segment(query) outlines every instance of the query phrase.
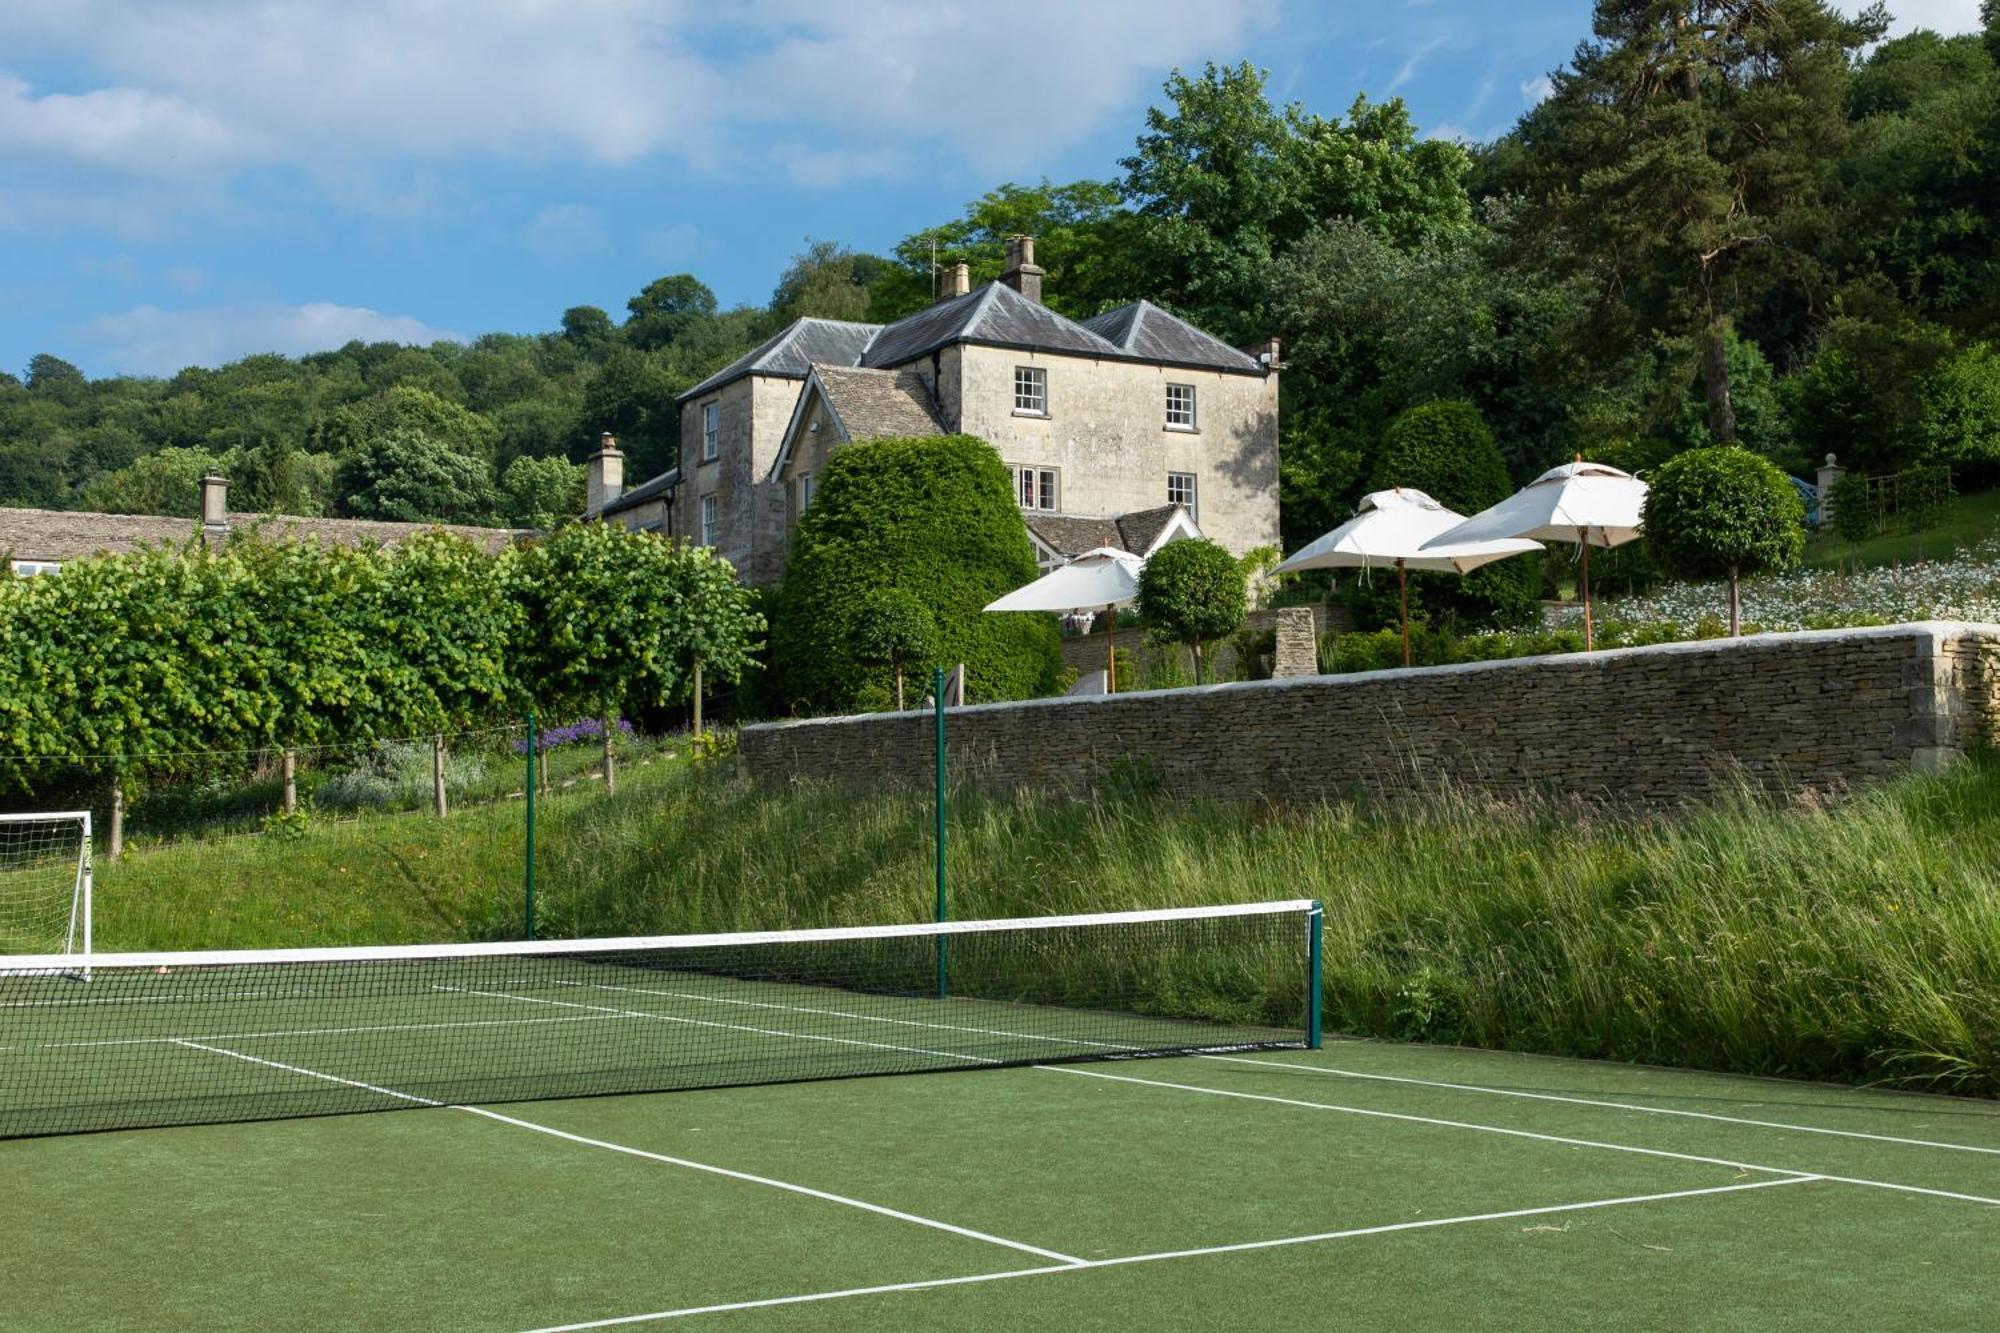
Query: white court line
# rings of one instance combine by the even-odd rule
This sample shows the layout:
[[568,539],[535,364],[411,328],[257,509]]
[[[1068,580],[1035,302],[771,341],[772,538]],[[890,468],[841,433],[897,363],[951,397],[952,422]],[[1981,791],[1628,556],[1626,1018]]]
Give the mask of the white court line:
[[1583,1147],[1793,1176],[1804,1176],[1851,1185],[2000,1206],[2000,1199],[1906,1184],[1770,1166],[1659,1149],[1547,1134],[1505,1127],[1392,1112],[1107,1073],[1070,1066],[1037,1065],[1038,1070],[1222,1097],[1500,1135],[1578,1147]]
[[1747,1183],[1390,1224],[1207,1247],[1157,1252],[1053,1266],[854,1288],[629,1315],[541,1328],[531,1333],[568,1333],[699,1315],[812,1303],[863,1296],[971,1285],[1020,1278],[1153,1263],[1179,1259],[1271,1249],[1394,1233],[1742,1192],[1809,1183],[1820,1178],[1809,1174]]
[[660,989],[562,981],[559,985],[585,987],[594,990],[640,993],[712,1003],[842,1018],[901,1026],[996,1036],[1066,1045],[1092,1047],[1110,1050],[1139,1051],[1147,1048],[1130,1044],[1087,1040],[945,1023],[928,1022],[822,1008],[736,999],[697,993],[670,991]]
[[555,1024],[609,1020],[614,1014],[568,1016],[556,1018],[472,1020],[411,1024],[368,1025],[301,1029],[268,1030],[228,1033],[85,1040],[0,1046],[0,1053],[40,1050],[107,1047],[306,1036],[343,1035],[384,1032],[398,1032],[442,1029]]
[[756,1035],[832,1043],[911,1053],[988,1065],[1005,1063],[985,1057],[819,1034],[767,1029],[646,1011],[641,1011],[468,988],[440,986],[436,989],[488,998],[507,999],[527,1003],[595,1011],[602,1014],[743,1032]]
[[[1388,1075],[1238,1056],[1209,1055],[1204,1058],[1326,1076],[1384,1082],[1668,1116],[1873,1141],[1900,1145],[1994,1155],[2000,1155],[2000,1148],[1953,1143],[1750,1118],[1573,1096]],[[1990,1117],[2000,1124],[2000,1116]]]
[[431,1099],[306,1068],[265,1059],[229,1049],[178,1039],[176,1044],[312,1078],[356,1088],[424,1106],[455,1110],[578,1144],[801,1195],[1054,1260],[1065,1266],[1083,1264],[1082,1258],[926,1217],[785,1181],[579,1135],[475,1106],[447,1104]]

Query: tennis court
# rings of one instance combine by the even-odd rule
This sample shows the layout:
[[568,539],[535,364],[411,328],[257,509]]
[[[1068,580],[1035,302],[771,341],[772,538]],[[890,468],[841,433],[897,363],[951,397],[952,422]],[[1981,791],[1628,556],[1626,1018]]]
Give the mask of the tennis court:
[[1658,1327],[1983,1326],[2000,1296],[2000,1108],[1983,1103],[1441,1048],[1331,1041],[1317,1051],[1268,1004],[1235,1004],[1197,1020],[1145,1012],[1144,995],[1192,984],[1173,957],[1201,956],[1203,995],[1245,998],[1304,957],[1292,915],[1120,930],[1123,974],[1088,930],[951,936],[951,994],[929,989],[938,940],[922,932],[811,947],[812,975],[791,941],[691,960],[644,951],[363,958],[342,950],[313,966],[141,967],[89,979],[7,977],[0,1075],[14,1134],[124,1122],[235,1121],[0,1141],[9,1207],[0,1228],[0,1322],[11,1328],[338,1327],[525,1329],[668,1326],[762,1329],[1275,1328],[1302,1324]]

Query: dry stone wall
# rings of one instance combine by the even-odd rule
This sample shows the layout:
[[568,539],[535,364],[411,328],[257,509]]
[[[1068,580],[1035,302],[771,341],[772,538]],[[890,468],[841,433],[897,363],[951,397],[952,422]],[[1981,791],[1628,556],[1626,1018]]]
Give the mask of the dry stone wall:
[[[974,706],[948,710],[953,775],[990,785],[1088,791],[1109,779],[1142,779],[1178,796],[1317,801],[1361,793],[1395,797],[1449,783],[1501,797],[1542,790],[1623,804],[1668,805],[1701,797],[1740,773],[1777,790],[1837,789],[1950,762],[1971,747],[2000,741],[2000,626],[1930,622],[1872,629],[1808,632],[1444,667],[1261,681],[1176,690]],[[804,778],[863,784],[929,782],[934,738],[929,714],[903,713],[747,726],[740,735],[740,760],[753,780],[773,784]]]

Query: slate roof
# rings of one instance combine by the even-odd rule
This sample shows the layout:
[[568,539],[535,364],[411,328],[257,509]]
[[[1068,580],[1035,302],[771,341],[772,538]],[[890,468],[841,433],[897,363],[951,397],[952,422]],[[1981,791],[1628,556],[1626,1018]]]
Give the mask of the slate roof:
[[1083,321],[1081,325],[1116,346],[1125,355],[1147,361],[1260,374],[1263,368],[1255,357],[1224,343],[1182,319],[1142,299]]
[[610,516],[642,505],[662,496],[670,494],[677,488],[681,480],[681,472],[677,466],[628,490],[599,510],[596,517]]
[[1000,282],[990,282],[964,295],[943,301],[883,329],[865,351],[859,364],[870,367],[890,367],[912,361],[942,346],[964,342],[1051,352],[1118,358],[1121,350],[1104,338]]
[[[0,507],[0,549],[18,560],[66,561],[97,553],[129,553],[146,546],[180,545],[199,535],[200,523],[192,518]],[[468,526],[265,515],[231,511],[227,516],[230,532],[254,531],[269,539],[285,541],[317,540],[328,545],[367,547],[391,545],[434,527],[467,538],[490,553],[505,549],[526,531]]]
[[1145,555],[1177,515],[1185,512],[1181,505],[1170,504],[1157,508],[1129,513],[1115,518],[1091,518],[1032,511],[1023,514],[1028,529],[1048,548],[1067,559],[1099,547],[1108,547]]
[[913,370],[893,371],[821,365],[813,367],[813,373],[847,440],[924,436],[934,435],[943,428],[935,414],[929,390],[921,376]]
[[865,347],[883,328],[879,325],[806,317],[794,321],[773,337],[678,396],[677,401],[684,401],[752,373],[803,379],[812,364],[821,363],[853,366],[860,362]]

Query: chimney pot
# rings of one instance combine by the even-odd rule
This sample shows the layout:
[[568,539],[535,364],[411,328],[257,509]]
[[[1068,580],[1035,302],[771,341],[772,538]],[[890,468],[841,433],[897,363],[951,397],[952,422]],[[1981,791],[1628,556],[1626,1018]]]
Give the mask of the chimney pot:
[[1000,280],[1037,304],[1041,303],[1042,297],[1041,283],[1045,270],[1034,263],[1034,241],[1032,236],[1017,234],[1006,239],[1007,267]]
[[586,483],[586,517],[600,514],[603,509],[622,495],[624,455],[618,448],[615,436],[607,431],[600,435],[600,448],[588,459]]
[[960,261],[947,267],[942,296],[944,300],[968,294],[970,290],[970,268],[968,262]]
[[202,539],[223,536],[230,530],[230,483],[226,477],[209,472],[202,479]]

